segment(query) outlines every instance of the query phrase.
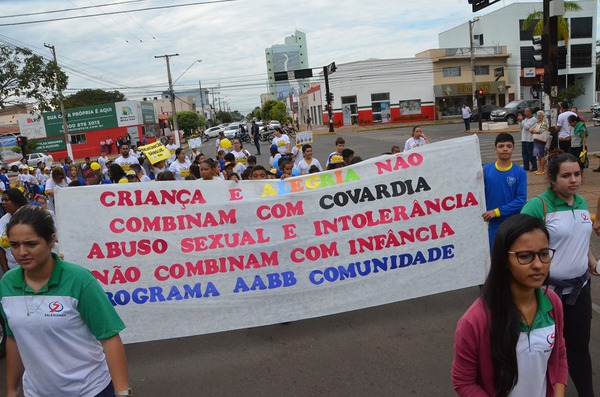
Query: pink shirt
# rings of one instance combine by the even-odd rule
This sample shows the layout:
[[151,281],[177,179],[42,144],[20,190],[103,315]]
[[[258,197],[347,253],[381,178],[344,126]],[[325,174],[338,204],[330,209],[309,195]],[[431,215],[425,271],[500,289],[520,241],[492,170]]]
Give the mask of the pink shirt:
[[[455,339],[455,354],[452,366],[452,377],[454,388],[459,396],[467,396],[478,397],[495,396],[490,340],[490,331],[488,323],[488,310],[481,296],[472,305],[458,322]],[[554,308],[549,313],[554,320],[556,329],[555,345],[548,361],[547,392],[547,397],[554,397],[554,387],[555,383],[567,384],[568,374],[568,369],[566,357],[566,349],[563,334],[564,319],[561,300],[553,290],[545,290]]]

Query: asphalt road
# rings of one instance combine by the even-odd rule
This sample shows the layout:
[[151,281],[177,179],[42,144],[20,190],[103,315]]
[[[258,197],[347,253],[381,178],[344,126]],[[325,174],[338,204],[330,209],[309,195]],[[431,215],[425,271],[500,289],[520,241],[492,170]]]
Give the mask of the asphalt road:
[[[478,295],[480,290],[475,287],[447,293],[336,315],[284,324],[185,338],[127,345],[130,382],[137,396],[182,395],[187,396],[454,396],[450,377],[455,323]],[[409,128],[342,134],[346,140],[346,144],[364,159],[388,151],[392,145],[402,145],[409,136]],[[596,390],[600,393],[600,312],[594,312],[591,348],[595,371],[594,381]],[[461,125],[425,126],[424,132],[434,142],[463,135]],[[323,163],[334,148],[335,134],[316,136],[315,155]],[[493,145],[495,134],[481,134],[482,162],[494,160]],[[600,304],[600,285],[596,281],[592,286],[594,304]],[[600,140],[595,132],[600,129],[592,127],[591,147],[600,148]],[[5,381],[5,360],[0,360],[0,391]],[[566,390],[569,397],[577,396],[572,385]],[[517,144],[514,161],[520,160],[520,148]],[[599,255],[598,239],[593,237],[596,241],[594,252]],[[264,154],[258,163],[267,163]]]

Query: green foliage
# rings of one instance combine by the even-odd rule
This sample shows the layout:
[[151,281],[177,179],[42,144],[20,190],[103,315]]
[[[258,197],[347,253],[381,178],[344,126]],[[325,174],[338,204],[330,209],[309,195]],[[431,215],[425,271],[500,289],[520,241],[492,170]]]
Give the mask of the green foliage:
[[566,101],[567,103],[572,104],[576,98],[580,96],[585,94],[585,87],[582,83],[578,83],[559,90],[558,95],[556,99],[557,103],[564,102]]
[[233,120],[242,120],[244,117],[239,111],[235,110],[231,112],[231,116]]
[[261,114],[261,108],[257,106],[252,112],[247,115],[247,119],[250,120],[251,120],[254,118],[258,119],[258,120],[262,119]]
[[220,111],[216,113],[216,117],[219,124],[222,123],[230,123],[234,120],[229,112],[221,111]]
[[43,57],[35,54],[30,49],[16,47],[0,44],[0,110],[9,105],[20,103],[27,99],[37,100],[39,111],[47,111],[57,107],[59,103],[58,91],[67,88],[68,77],[55,62],[46,62]]
[[279,102],[274,100],[270,100],[265,102],[262,106],[260,113],[261,113],[261,119],[266,120],[270,118],[271,116],[271,110],[276,104],[281,102]]
[[[537,36],[541,35],[544,29],[543,11],[534,11],[524,20],[522,30],[525,31],[534,26],[533,35]],[[569,29],[570,31],[568,20],[562,16],[558,16],[558,36],[559,40],[564,40],[568,46],[569,34]],[[581,10],[581,6],[574,2],[565,1],[565,11],[577,11]]]
[[200,116],[196,112],[190,111],[180,111],[182,112],[177,112],[178,124],[179,129],[188,132],[198,129],[200,122]]
[[281,122],[282,124],[285,123],[287,116],[286,106],[285,103],[281,102],[277,102],[270,110],[269,115],[270,120],[277,120]]
[[125,101],[126,99],[125,95],[117,90],[113,91],[106,91],[99,89],[84,89],[65,98],[64,105],[66,109],[80,107]]

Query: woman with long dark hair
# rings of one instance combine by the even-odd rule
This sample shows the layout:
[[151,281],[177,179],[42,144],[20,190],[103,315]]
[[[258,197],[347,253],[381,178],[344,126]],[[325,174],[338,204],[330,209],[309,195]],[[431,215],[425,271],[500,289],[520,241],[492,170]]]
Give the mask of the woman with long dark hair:
[[549,273],[550,263],[555,251],[549,245],[549,235],[542,220],[526,215],[521,214],[511,217],[501,224],[495,237],[491,259],[491,267],[483,288],[482,296],[478,298],[458,322],[455,340],[455,355],[452,368],[452,377],[455,390],[461,396],[492,396],[497,397],[518,396],[555,397],[564,396],[568,375],[566,352],[563,336],[563,314],[561,301],[554,291],[542,287]]
[[551,155],[548,161],[547,172],[550,186],[545,192],[529,200],[525,205],[522,212],[543,220],[549,232],[551,245],[557,252],[551,266],[551,274],[547,284],[561,297],[564,306],[565,324],[564,336],[566,343],[569,373],[580,397],[589,397],[594,396],[592,377],[592,366],[589,347],[592,313],[592,305],[590,283],[590,274],[598,276],[595,268],[597,263],[590,249],[590,239],[593,227],[587,204],[584,198],[577,194],[582,182],[582,173],[578,159],[571,154],[559,152]]
[[50,213],[39,206],[26,205],[17,210],[6,227],[10,249],[20,266],[9,271],[0,281],[0,302],[2,306],[2,316],[7,326],[7,355],[6,396],[18,396],[21,383],[25,396],[133,396],[129,386],[125,351],[119,334],[125,327],[99,283],[89,270],[63,260],[52,252],[56,239],[56,230]]

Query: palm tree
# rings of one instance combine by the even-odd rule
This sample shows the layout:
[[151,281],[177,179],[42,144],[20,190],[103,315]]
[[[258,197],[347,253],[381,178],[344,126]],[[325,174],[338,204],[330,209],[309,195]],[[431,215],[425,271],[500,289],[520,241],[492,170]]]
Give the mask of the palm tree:
[[[523,23],[522,30],[525,31],[534,26],[533,32],[533,36],[540,36],[544,29],[544,24],[543,11],[535,11],[527,16]],[[568,46],[569,34],[569,25],[567,19],[562,16],[558,16],[558,36],[559,40],[564,40]],[[576,2],[565,1],[564,5],[565,7],[565,11],[578,11],[582,9]]]

